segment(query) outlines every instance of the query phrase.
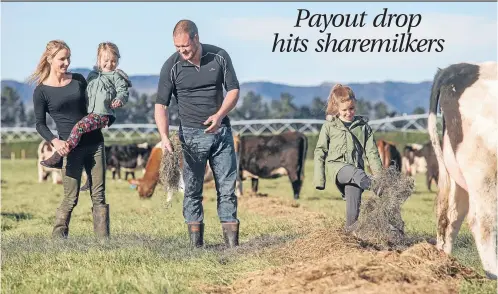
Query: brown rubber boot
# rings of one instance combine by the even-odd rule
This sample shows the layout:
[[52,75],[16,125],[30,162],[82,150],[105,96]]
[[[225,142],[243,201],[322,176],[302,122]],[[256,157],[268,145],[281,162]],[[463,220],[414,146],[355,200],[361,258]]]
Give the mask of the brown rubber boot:
[[57,152],[53,152],[55,153],[49,158],[40,162],[41,165],[48,168],[52,168],[61,169],[63,164],[63,159],[61,155]]
[[204,228],[204,223],[200,223],[196,222],[198,223],[188,223],[188,229],[190,240],[190,245],[194,247],[202,247],[204,244],[203,240]]
[[52,237],[56,239],[65,239],[68,237],[69,225],[70,220],[72,212],[63,212],[58,209],[57,208],[55,223],[52,234]]
[[234,223],[222,223],[222,227],[224,240],[226,245],[231,248],[239,245],[239,223],[232,222]]
[[109,208],[109,204],[105,204],[101,205],[93,206],[92,210],[93,216],[94,231],[96,236],[99,238],[109,238],[110,232],[110,225]]

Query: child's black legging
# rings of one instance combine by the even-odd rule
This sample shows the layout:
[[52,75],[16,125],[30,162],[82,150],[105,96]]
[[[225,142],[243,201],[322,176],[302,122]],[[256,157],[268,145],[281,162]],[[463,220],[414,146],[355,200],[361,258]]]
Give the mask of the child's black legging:
[[365,172],[364,170],[356,168],[352,165],[346,165],[340,169],[337,175],[337,182],[344,187],[344,192],[346,200],[346,228],[348,228],[357,221],[359,215],[361,202],[361,195],[364,190],[368,190],[371,184],[371,180]]

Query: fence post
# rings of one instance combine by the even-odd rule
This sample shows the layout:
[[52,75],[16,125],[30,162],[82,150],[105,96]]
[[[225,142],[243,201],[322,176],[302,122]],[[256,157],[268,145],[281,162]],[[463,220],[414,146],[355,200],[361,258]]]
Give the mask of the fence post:
[[11,160],[15,160],[15,152],[11,152]]
[[22,149],[21,152],[21,159],[26,159],[26,156],[25,149]]

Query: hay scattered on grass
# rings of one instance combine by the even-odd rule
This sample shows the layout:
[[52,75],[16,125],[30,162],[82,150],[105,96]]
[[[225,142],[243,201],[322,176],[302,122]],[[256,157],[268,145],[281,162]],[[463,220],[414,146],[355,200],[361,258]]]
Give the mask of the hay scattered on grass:
[[163,187],[164,191],[177,192],[180,188],[179,184],[181,175],[180,168],[180,160],[182,157],[182,146],[178,136],[175,134],[170,136],[171,145],[172,145],[173,152],[163,152],[161,162],[160,168],[159,179]]
[[[303,208],[293,209],[282,200],[270,198],[247,198],[241,200],[240,204],[250,211],[272,215],[278,219],[282,215],[287,219],[292,211],[297,220],[302,223],[305,230],[300,230],[300,238],[274,247],[265,248],[259,255],[270,256],[277,266],[240,275],[228,283],[208,284],[195,285],[203,293],[354,293],[457,293],[459,284],[463,279],[481,281],[485,279],[472,269],[462,265],[454,258],[437,249],[434,245],[421,241],[404,249],[382,251],[365,249],[355,236],[348,234],[339,226],[323,225],[324,220],[317,222],[308,210]],[[387,213],[381,209],[386,208],[391,212],[381,216],[384,223],[399,225],[401,220],[400,207],[409,197],[413,189],[413,182],[401,176],[393,170],[388,170],[374,180],[384,183],[387,178],[389,182],[384,188],[383,199],[372,198],[388,202],[371,202],[372,210],[379,209],[378,213]],[[402,235],[399,240],[406,244],[409,238]],[[393,217],[393,208],[399,219]],[[367,228],[358,226],[359,232]]]
[[399,249],[407,247],[408,240],[405,236],[404,231],[404,222],[401,215],[401,205],[412,195],[414,188],[414,180],[410,177],[403,175],[392,166],[373,177],[372,186],[375,193],[380,191],[380,197],[375,196],[367,199],[362,205],[358,221],[348,230],[360,240],[371,244],[380,249],[394,248]]
[[[196,284],[195,287],[202,293],[349,293],[458,293],[459,283],[464,280],[484,281],[483,277],[470,268],[463,266],[452,257],[439,250],[433,245],[422,241],[402,250],[392,250],[382,251],[366,249],[352,234],[346,234],[336,220],[318,220],[314,213],[302,208],[291,208],[283,199],[265,198],[242,198],[240,204],[250,211],[270,215],[278,219],[292,220],[291,215],[303,226],[298,232],[297,239],[275,246],[265,248],[257,254],[273,261],[275,266],[245,274],[235,275],[233,280],[212,284]],[[398,195],[401,203],[405,201],[411,193],[410,189]],[[393,182],[392,191],[397,184],[409,185],[411,183]],[[387,196],[391,190],[385,190]],[[332,224],[323,224],[328,221]]]
[[253,272],[242,276],[229,285],[203,285],[199,287],[203,293],[415,293],[457,293],[459,282],[463,279],[484,280],[484,278],[473,270],[458,263],[456,259],[436,249],[436,247],[426,242],[416,244],[404,251],[369,251],[348,242],[351,236],[345,235],[341,230],[319,229],[300,239],[270,249],[267,253],[277,258],[282,266],[272,267],[268,269]]

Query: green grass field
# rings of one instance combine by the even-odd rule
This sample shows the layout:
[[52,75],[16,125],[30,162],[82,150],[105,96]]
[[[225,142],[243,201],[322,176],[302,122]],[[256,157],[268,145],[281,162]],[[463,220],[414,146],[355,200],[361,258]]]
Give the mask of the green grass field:
[[[306,168],[306,179],[296,213],[287,213],[290,208],[280,211],[275,201],[292,202],[292,190],[288,179],[260,180],[260,192],[268,193],[268,197],[256,197],[258,202],[251,202],[246,195],[239,203],[239,217],[241,221],[240,249],[226,251],[222,245],[221,227],[217,219],[215,193],[213,189],[205,191],[205,237],[206,249],[192,250],[187,247],[188,237],[182,215],[182,194],[175,195],[172,207],[165,207],[165,198],[159,185],[152,199],[140,200],[137,193],[124,181],[111,181],[109,172],[107,179],[107,201],[110,205],[112,240],[102,243],[94,239],[89,192],[82,192],[70,224],[70,239],[63,241],[52,241],[50,237],[55,211],[64,196],[62,186],[49,183],[37,183],[36,160],[2,160],[2,244],[2,274],[1,281],[2,293],[202,293],[202,285],[228,285],[252,272],[283,264],[285,259],[269,254],[268,248],[275,248],[302,237],[311,216],[321,214],[325,217],[313,226],[343,226],[346,204],[329,183],[325,191],[316,191],[312,185],[313,162],[308,160]],[[424,186],[424,175],[419,175],[416,180],[416,191],[403,207],[403,216],[408,234],[431,237],[436,237],[434,193],[429,193]],[[465,223],[459,235],[454,253],[459,262],[483,274],[473,238]],[[482,284],[464,280],[460,285],[461,293],[496,293],[496,282],[487,281]],[[250,182],[245,181],[244,191],[249,192]]]

